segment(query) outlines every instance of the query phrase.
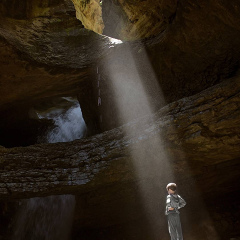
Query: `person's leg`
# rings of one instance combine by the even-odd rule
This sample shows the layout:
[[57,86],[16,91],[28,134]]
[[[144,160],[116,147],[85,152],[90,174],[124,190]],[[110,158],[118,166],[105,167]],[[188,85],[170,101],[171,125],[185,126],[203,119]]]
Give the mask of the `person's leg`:
[[168,225],[169,233],[171,237],[171,240],[178,240],[177,237],[176,221],[176,216],[174,216],[179,214],[177,214],[171,213],[173,214],[169,214],[168,217]]
[[176,227],[177,235],[178,239],[177,237],[178,240],[183,240],[183,236],[182,231],[181,223],[179,214],[177,214],[176,221]]

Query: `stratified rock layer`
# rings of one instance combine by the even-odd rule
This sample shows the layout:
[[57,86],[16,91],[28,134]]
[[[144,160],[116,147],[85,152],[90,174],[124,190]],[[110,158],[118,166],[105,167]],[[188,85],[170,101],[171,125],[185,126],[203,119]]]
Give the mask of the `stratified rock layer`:
[[[19,104],[25,104],[49,97],[54,96],[66,96],[75,95],[81,92],[81,83],[87,79],[91,79],[93,75],[93,69],[89,67],[95,63],[101,56],[106,54],[113,45],[107,37],[99,35],[91,31],[84,29],[82,23],[75,18],[74,6],[65,1],[59,1],[56,5],[46,4],[46,6],[39,4],[39,12],[34,12],[35,8],[28,15],[18,16],[17,11],[10,14],[7,10],[1,17],[0,28],[0,60],[1,64],[0,75],[0,93],[2,97],[0,101],[0,111],[10,108]],[[6,7],[10,7],[12,3],[5,3]],[[30,11],[26,6],[25,12]],[[2,3],[2,7],[4,10],[4,4]]]
[[[21,198],[54,193],[69,193],[73,191],[80,192],[102,185],[116,183],[120,181],[130,181],[135,178],[129,171],[131,160],[130,149],[144,147],[151,138],[161,137],[169,155],[171,154],[178,167],[177,171],[183,171],[185,159],[191,159],[190,166],[195,174],[201,174],[202,167],[219,166],[225,162],[239,157],[239,96],[240,86],[238,78],[223,83],[195,96],[178,101],[166,106],[153,116],[153,120],[143,118],[124,126],[87,139],[79,140],[67,143],[47,144],[31,146],[24,148],[1,149],[1,197],[12,198],[17,197]],[[147,159],[143,165],[148,163]],[[124,132],[131,135],[125,135]]]
[[[112,229],[113,225],[125,227],[123,223],[126,217],[134,226],[143,226],[143,235],[134,239],[142,239],[148,231],[148,224],[153,225],[148,220],[149,214],[153,220],[157,220],[160,212],[164,209],[165,184],[173,179],[178,182],[181,192],[190,206],[186,213],[188,217],[183,222],[193,228],[185,234],[194,234],[195,229],[204,229],[195,239],[201,239],[209,235],[214,239],[219,239],[214,235],[213,226],[201,202],[201,195],[211,202],[239,189],[239,144],[240,122],[239,118],[240,92],[240,82],[237,76],[190,98],[185,98],[164,107],[151,117],[142,118],[118,128],[87,139],[77,140],[68,143],[44,144],[20,148],[7,149],[0,147],[0,156],[1,180],[0,191],[2,199],[28,198],[29,197],[71,193],[77,195],[77,204],[75,224],[75,234],[86,234],[88,228],[92,234],[95,230],[99,233],[100,229]],[[157,225],[154,228],[157,233],[162,234],[166,221],[156,221]],[[204,225],[212,226],[207,231]],[[195,208],[202,209],[196,213]],[[192,221],[198,216],[197,221]],[[197,192],[200,187],[201,193]],[[117,228],[116,233],[121,230]],[[133,229],[129,232],[137,231]]]

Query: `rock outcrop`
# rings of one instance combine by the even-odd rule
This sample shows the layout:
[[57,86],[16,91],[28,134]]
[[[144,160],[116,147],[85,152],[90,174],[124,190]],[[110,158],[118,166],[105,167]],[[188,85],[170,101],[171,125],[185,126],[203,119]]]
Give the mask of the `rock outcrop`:
[[91,0],[81,1],[73,0],[72,3],[73,1],[76,11],[76,16],[82,23],[86,29],[89,29],[97,33],[101,34],[103,33],[104,25],[102,17],[102,10],[100,0]]
[[[125,236],[122,228],[130,234],[129,239],[146,239],[147,236],[154,240],[154,231],[164,239],[165,220],[159,220],[159,214],[164,208],[164,190],[166,182],[175,179],[179,184],[181,192],[188,201],[189,208],[184,214],[188,217],[182,221],[192,228],[184,235],[195,236],[197,230],[202,229],[195,239],[205,238],[209,234],[212,239],[218,239],[215,234],[214,225],[210,220],[200,199],[206,199],[208,205],[217,198],[224,199],[230,192],[239,190],[239,147],[240,141],[239,137],[240,127],[239,115],[240,95],[240,84],[239,77],[235,77],[194,96],[182,99],[166,106],[150,117],[145,117],[129,123],[123,126],[89,138],[66,143],[46,144],[35,145],[23,148],[0,148],[0,192],[2,201],[56,194],[75,194],[77,203],[74,225],[74,239],[78,239],[79,234],[86,239],[104,238],[109,239],[113,236]],[[225,231],[221,230],[222,225],[215,221],[224,235],[233,223],[229,220],[230,225],[225,225]],[[131,229],[125,223],[125,217],[132,225]],[[221,213],[214,210],[214,217]],[[149,214],[154,220],[149,222]],[[137,231],[141,226],[142,232]],[[199,211],[195,212],[196,207]]]
[[[240,88],[239,79],[235,78],[214,87],[192,97],[183,99],[166,106],[154,115],[151,121],[146,117],[130,123],[124,126],[87,139],[78,140],[68,143],[46,144],[31,146],[24,148],[0,149],[1,155],[1,198],[22,198],[43,195],[66,193],[79,193],[108,184],[116,184],[123,181],[133,181],[135,176],[131,174],[131,158],[130,149],[135,148],[139,149],[158,136],[162,137],[164,147],[174,160],[174,165],[177,173],[183,171],[185,167],[186,159],[190,159],[188,163],[195,175],[201,174],[204,169],[213,168],[239,157],[239,94]],[[144,148],[150,158],[149,149]],[[150,161],[146,159],[142,167]],[[232,174],[229,178],[236,176]],[[210,184],[208,180],[206,184]]]
[[[106,1],[94,0],[90,0],[77,1],[73,0],[75,6],[77,18],[82,21],[85,27],[99,33],[103,33],[110,36],[124,40],[133,40],[142,39],[172,32],[178,33],[178,36],[174,36],[178,39],[183,37],[187,43],[202,32],[208,32],[208,39],[211,41],[216,32],[221,30],[218,26],[222,25],[223,23],[230,27],[239,29],[239,1],[233,1],[226,3],[216,0],[198,2],[193,3],[188,0],[180,1],[176,0],[168,1],[140,0],[136,1],[126,0],[112,0]],[[222,36],[222,40],[220,35],[218,40],[222,41],[226,36]],[[182,32],[183,29],[190,33],[188,34]],[[182,41],[178,41],[174,44],[181,44]],[[201,37],[207,37],[204,33]],[[214,29],[212,27],[214,23]]]
[[[122,83],[125,84],[124,79],[127,79],[129,86],[133,86],[137,89],[136,77],[131,77],[132,69],[137,68],[139,75],[147,87],[149,98],[152,98],[156,108],[159,108],[162,102],[158,100],[158,95],[155,91],[154,78],[157,80],[165,99],[168,103],[184,97],[192,95],[216,84],[235,75],[239,68],[240,50],[239,11],[240,7],[238,2],[232,1],[227,4],[216,0],[207,3],[203,2],[193,3],[190,1],[155,1],[154,3],[150,1],[140,1],[136,4],[131,1],[103,1],[102,7],[104,24],[106,22],[105,34],[119,38],[126,39],[120,35],[124,31],[131,25],[134,32],[144,33],[145,29],[144,26],[138,26],[142,18],[146,22],[145,15],[138,12],[140,11],[146,13],[153,11],[158,8],[150,7],[163,4],[161,9],[166,9],[165,13],[169,13],[170,18],[157,28],[160,32],[151,33],[153,37],[147,40],[142,36],[135,34],[140,41],[126,42],[122,44],[109,54],[99,63],[101,76],[106,80],[104,84],[107,87],[101,88],[101,96],[103,100],[103,119],[105,119],[103,130],[111,129],[120,125],[125,122],[118,119],[109,118],[108,116],[116,116],[115,112],[107,104],[114,101],[117,97],[112,91],[107,89],[112,81],[113,76],[109,72],[122,73]],[[156,30],[153,26],[149,29],[148,24],[154,14],[149,14],[149,22],[145,24],[148,33]],[[93,84],[88,88],[88,92],[98,92],[94,87],[98,84],[93,81]],[[92,110],[97,108],[97,93],[94,99]],[[97,113],[92,115],[92,121],[101,114]],[[131,23],[131,18],[140,20],[135,22]],[[132,9],[128,11],[129,16],[125,13],[125,9]],[[131,39],[131,31],[129,31],[129,39]],[[109,25],[113,27],[107,31]],[[162,21],[157,21],[160,25]],[[138,116],[141,115],[139,110]]]
[[[1,3],[1,22],[0,26],[1,44],[1,64],[0,77],[1,88],[0,111],[7,109],[20,103],[28,108],[29,103],[54,96],[66,96],[78,94],[85,118],[90,125],[101,126],[96,118],[100,116],[97,111],[97,96],[87,98],[85,92],[96,93],[96,67],[100,65],[107,84],[111,81],[108,70],[129,73],[135,64],[143,81],[147,83],[150,90],[148,94],[153,100],[156,109],[161,107],[154,91],[155,85],[151,86],[152,77],[154,74],[168,103],[186,96],[190,96],[236,74],[239,67],[240,46],[239,11],[239,4],[236,0],[227,4],[214,0],[205,5],[205,2],[192,4],[188,1],[154,1],[141,1],[134,5],[131,1],[102,1],[103,20],[106,24],[106,30],[111,26],[122,21],[114,21],[117,16],[123,20],[126,34],[131,27],[130,33],[140,39],[145,37],[136,34],[138,28],[140,33],[151,32],[151,36],[156,36],[142,42],[124,43],[117,46],[108,38],[84,29],[82,23],[75,18],[75,10],[69,1],[58,1],[44,5],[32,0],[21,6],[7,2]],[[125,122],[117,122],[117,119],[111,119],[112,123],[107,127],[99,127],[98,131],[115,128]],[[109,90],[102,93],[103,102],[113,102],[113,93]],[[89,8],[92,1],[81,1],[84,7]],[[134,61],[128,59],[124,53],[131,51]],[[151,23],[160,17],[155,14],[163,14],[161,20],[155,24]],[[134,81],[127,75],[123,77],[134,85]],[[92,113],[87,112],[88,104],[92,106]],[[119,37],[119,33],[115,32],[113,37]],[[104,33],[109,35],[113,30],[109,28],[109,32]],[[95,1],[96,4],[101,7],[100,1]],[[157,27],[149,29],[149,24]],[[18,9],[23,8],[20,15]],[[106,107],[106,115],[110,112]],[[109,12],[117,14],[112,16]],[[146,32],[142,24],[147,28]],[[145,15],[140,13],[146,11]]]
[[[2,13],[0,27],[0,53],[1,59],[0,82],[1,84],[0,93],[2,97],[0,101],[0,111],[7,109],[20,103],[25,104],[49,97],[54,96],[66,96],[75,95],[81,92],[81,86],[82,82],[92,78],[95,73],[95,69],[91,68],[90,65],[96,63],[100,57],[106,54],[114,45],[107,37],[99,35],[91,31],[84,29],[82,23],[75,18],[75,11],[72,4],[69,5],[69,1],[59,1],[57,5],[52,6],[50,2],[45,6],[33,1],[29,1],[39,6],[37,14],[34,7],[30,13],[27,5],[25,10],[29,15],[17,16],[17,9],[12,13],[6,11]],[[11,3],[1,3],[2,9],[11,7]]]
[[103,34],[124,40],[135,40],[155,36],[164,31],[173,20],[176,15],[178,0],[168,1],[155,1],[151,0],[143,1],[115,0],[106,1],[94,0],[90,0],[79,1],[73,0],[76,11],[76,16],[83,24],[85,28],[90,29],[98,33]]

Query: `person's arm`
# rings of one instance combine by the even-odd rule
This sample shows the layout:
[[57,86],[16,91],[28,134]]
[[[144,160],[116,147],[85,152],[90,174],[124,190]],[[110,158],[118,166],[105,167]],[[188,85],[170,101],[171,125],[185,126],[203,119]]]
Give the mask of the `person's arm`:
[[185,206],[186,205],[186,201],[180,196],[178,194],[179,200],[179,205],[178,209],[179,209]]

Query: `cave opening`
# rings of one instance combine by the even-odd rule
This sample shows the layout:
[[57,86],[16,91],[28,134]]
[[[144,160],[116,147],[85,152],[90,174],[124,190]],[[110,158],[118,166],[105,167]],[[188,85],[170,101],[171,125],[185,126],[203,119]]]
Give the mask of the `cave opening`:
[[[9,124],[4,126],[1,130],[1,145],[7,147],[26,146],[35,144],[50,143],[68,142],[86,137],[87,129],[81,110],[79,103],[76,97],[54,97],[46,100],[40,101],[24,111],[25,115],[21,115],[22,111],[20,112],[21,122],[16,116],[16,111],[14,119],[8,120]],[[27,240],[36,239],[69,239],[71,232],[75,206],[75,195],[51,195],[51,196],[26,199],[21,200],[10,203],[13,212],[16,212],[12,216],[12,220],[3,217],[2,221],[7,223],[9,221],[7,228],[12,232],[8,234],[11,239]],[[24,134],[22,134],[21,130],[24,130]],[[9,113],[9,117],[12,115]],[[7,140],[5,137],[7,134]],[[12,139],[16,139],[14,142]]]
[[32,105],[27,104],[11,108],[4,113],[4,118],[1,122],[0,129],[1,133],[0,142],[1,145],[8,148],[22,146],[22,147],[35,144],[46,143],[63,142],[72,141],[86,136],[87,132],[87,128],[83,118],[80,106],[77,97],[54,97],[39,101]]

